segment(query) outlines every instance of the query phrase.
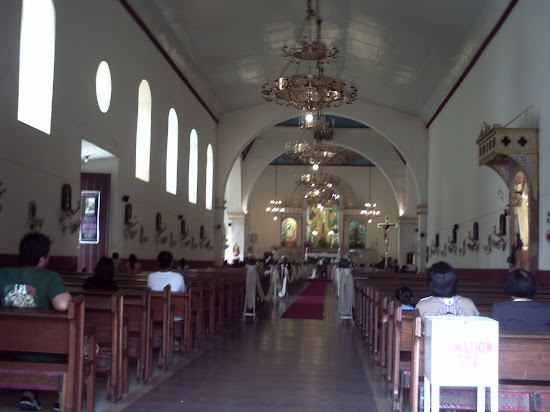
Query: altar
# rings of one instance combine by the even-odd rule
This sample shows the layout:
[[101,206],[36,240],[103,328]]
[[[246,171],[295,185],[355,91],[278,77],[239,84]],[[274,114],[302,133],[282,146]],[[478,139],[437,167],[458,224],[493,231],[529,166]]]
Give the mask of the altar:
[[310,258],[314,258],[318,259],[322,258],[335,259],[338,257],[338,252],[330,251],[325,251],[311,252],[307,251],[307,257]]

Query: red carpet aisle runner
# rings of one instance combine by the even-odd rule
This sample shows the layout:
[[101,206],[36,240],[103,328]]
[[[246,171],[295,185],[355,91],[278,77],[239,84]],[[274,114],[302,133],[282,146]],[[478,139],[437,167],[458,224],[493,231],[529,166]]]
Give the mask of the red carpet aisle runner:
[[306,319],[314,319],[323,320],[324,303],[326,284],[326,279],[314,279],[308,287],[298,296],[294,302],[286,311],[281,318]]

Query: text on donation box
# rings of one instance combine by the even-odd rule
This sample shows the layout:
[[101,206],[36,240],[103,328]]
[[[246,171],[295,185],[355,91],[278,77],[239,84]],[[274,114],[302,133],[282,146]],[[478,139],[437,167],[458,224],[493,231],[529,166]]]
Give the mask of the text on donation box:
[[457,316],[427,316],[425,322],[425,375],[434,385],[443,386],[493,386],[498,379],[498,343],[499,335],[498,322],[490,318],[469,316],[465,317]]

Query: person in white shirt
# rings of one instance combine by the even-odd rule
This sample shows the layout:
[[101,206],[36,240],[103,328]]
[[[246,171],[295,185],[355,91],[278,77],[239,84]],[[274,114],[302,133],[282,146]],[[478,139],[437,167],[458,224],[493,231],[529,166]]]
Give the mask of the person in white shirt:
[[162,291],[166,285],[170,284],[172,292],[185,292],[185,284],[183,276],[180,273],[171,271],[173,259],[173,255],[168,251],[161,251],[157,257],[158,267],[159,271],[151,273],[148,277],[148,285],[152,291]]

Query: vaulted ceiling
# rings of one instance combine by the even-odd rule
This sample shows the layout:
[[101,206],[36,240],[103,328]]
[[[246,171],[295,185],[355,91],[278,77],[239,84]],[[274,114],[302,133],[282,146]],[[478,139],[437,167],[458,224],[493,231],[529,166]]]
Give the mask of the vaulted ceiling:
[[[322,20],[322,41],[340,49],[340,56],[334,65],[335,73],[346,81],[358,85],[359,99],[421,117],[427,123],[462,74],[509,4],[508,0],[319,0],[319,13]],[[305,20],[306,0],[121,0],[125,6],[170,58],[217,119],[230,112],[263,103],[260,86],[266,81],[272,81],[279,76],[285,64],[280,50],[285,44],[292,45],[298,38]]]

